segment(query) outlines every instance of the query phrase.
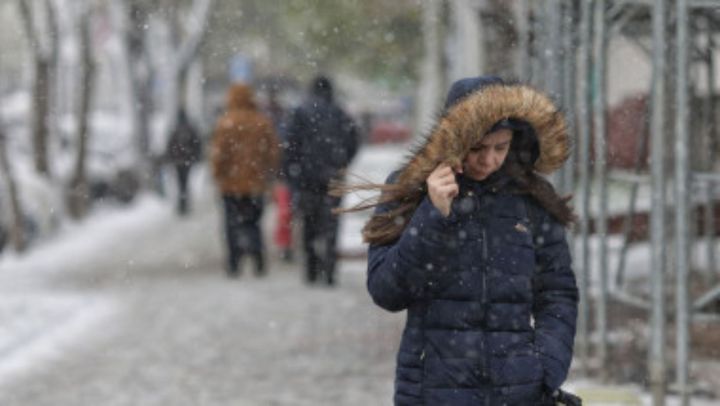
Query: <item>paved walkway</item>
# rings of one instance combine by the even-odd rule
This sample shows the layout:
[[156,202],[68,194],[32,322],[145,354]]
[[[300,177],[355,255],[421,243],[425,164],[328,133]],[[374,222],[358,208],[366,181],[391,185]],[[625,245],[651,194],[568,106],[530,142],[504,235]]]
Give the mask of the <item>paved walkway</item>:
[[297,266],[271,260],[269,275],[261,279],[247,273],[237,280],[226,279],[222,271],[217,212],[211,202],[204,202],[189,219],[177,221],[168,213],[160,212],[152,222],[123,229],[121,238],[110,239],[88,258],[70,258],[55,269],[38,269],[37,274],[0,283],[0,318],[14,309],[31,315],[36,322],[23,330],[19,337],[0,342],[0,406],[49,405],[374,405],[391,404],[394,356],[403,316],[386,313],[373,306],[364,289],[364,261],[341,262],[340,284],[336,289],[303,286]]

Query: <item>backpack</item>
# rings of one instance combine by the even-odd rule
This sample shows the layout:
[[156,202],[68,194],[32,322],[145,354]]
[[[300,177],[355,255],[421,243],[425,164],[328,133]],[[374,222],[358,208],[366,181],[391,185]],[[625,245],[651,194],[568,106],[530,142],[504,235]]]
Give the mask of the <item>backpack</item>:
[[335,105],[328,105],[308,111],[304,109],[300,114],[306,114],[309,124],[307,133],[303,135],[298,156],[301,170],[300,182],[313,187],[322,187],[328,185],[330,181],[338,176],[340,170],[347,167],[354,156],[357,149],[357,134],[354,123],[351,118]]

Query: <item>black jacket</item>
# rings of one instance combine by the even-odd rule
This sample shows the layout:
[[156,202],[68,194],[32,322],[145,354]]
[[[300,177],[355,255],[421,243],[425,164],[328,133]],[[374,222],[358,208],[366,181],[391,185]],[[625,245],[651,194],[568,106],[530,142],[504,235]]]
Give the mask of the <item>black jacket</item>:
[[[576,323],[578,294],[564,229],[530,198],[512,193],[511,180],[501,178],[497,183],[478,182],[459,176],[460,196],[454,200],[450,216],[444,218],[427,197],[419,205],[398,240],[390,245],[370,245],[367,286],[374,301],[380,306],[391,311],[407,310],[407,320],[397,358],[395,405],[546,405],[548,394],[558,388],[566,377],[571,362]],[[388,210],[388,206],[379,206],[378,211]],[[540,216],[529,216],[530,209]]]
[[287,133],[287,142],[283,165],[286,178],[292,187],[297,190],[324,193],[330,181],[340,175],[342,170],[348,166],[356,154],[358,147],[358,134],[356,125],[349,115],[330,99],[314,96],[293,111],[286,129]]
[[202,145],[201,140],[196,130],[192,125],[186,116],[180,113],[177,123],[170,136],[167,146],[165,156],[167,161],[175,165],[189,166],[200,160],[202,153]]

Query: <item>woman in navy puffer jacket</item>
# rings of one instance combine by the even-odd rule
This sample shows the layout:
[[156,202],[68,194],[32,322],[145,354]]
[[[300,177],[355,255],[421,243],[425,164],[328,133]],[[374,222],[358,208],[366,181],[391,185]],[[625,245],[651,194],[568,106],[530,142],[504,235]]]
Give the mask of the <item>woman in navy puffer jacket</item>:
[[365,240],[370,243],[367,287],[375,303],[390,311],[407,310],[407,320],[398,352],[394,404],[399,405],[533,405],[553,404],[552,396],[565,380],[572,358],[576,322],[578,294],[564,229],[574,218],[568,205],[538,173],[549,173],[560,167],[570,153],[564,119],[548,97],[527,86],[507,84],[497,77],[478,77],[456,81],[448,95],[445,112],[423,146],[379,188],[382,192],[374,214],[363,230]]

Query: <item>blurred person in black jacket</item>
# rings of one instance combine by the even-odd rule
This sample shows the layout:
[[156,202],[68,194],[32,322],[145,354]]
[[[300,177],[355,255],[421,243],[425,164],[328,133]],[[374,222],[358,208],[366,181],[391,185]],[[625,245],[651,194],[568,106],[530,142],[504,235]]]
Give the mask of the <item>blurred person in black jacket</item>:
[[171,132],[165,155],[167,161],[175,167],[178,184],[178,192],[177,211],[178,215],[183,216],[187,215],[189,211],[189,196],[188,183],[190,171],[193,165],[200,160],[202,152],[201,140],[196,130],[191,123],[184,109],[180,108],[177,115],[175,126]]
[[340,180],[358,150],[358,131],[355,122],[334,100],[333,85],[326,76],[318,76],[311,82],[309,94],[306,100],[292,112],[285,130],[287,147],[284,159],[284,170],[287,181],[291,187],[296,206],[302,220],[302,231],[305,256],[305,278],[308,283],[314,283],[320,276],[329,285],[334,285],[337,254],[336,250],[338,221],[332,210],[340,205],[340,198],[328,195],[329,184],[333,180]]

